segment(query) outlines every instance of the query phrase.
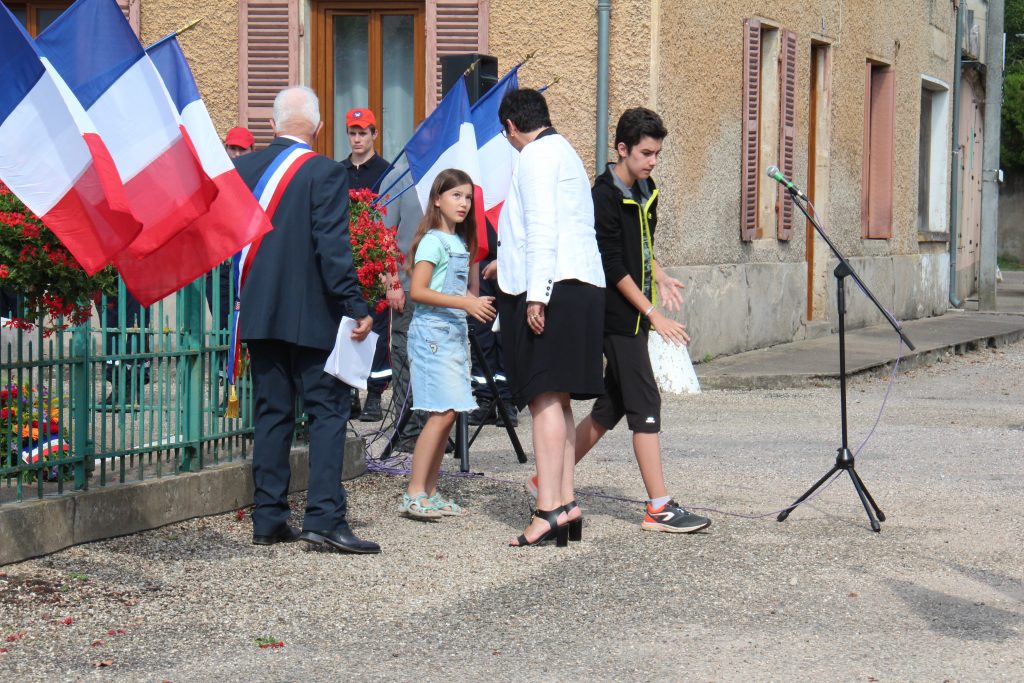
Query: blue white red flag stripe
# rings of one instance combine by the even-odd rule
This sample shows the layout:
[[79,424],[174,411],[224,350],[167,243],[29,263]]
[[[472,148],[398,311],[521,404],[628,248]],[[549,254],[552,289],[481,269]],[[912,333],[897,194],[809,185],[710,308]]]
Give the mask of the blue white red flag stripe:
[[0,91],[0,140],[0,178],[58,237],[88,274],[92,274],[107,264],[136,237],[141,227],[131,213],[122,183],[108,150],[83,109],[68,87],[39,54],[32,40],[6,7],[0,7],[0,72],[4,74],[4,83]]
[[217,187],[218,193],[207,211],[186,228],[173,236],[148,256],[138,260],[126,254],[117,260],[117,265],[127,287],[141,303],[156,301],[213,269],[251,242],[258,239],[272,228],[270,221],[235,169],[223,146],[196,85],[187,61],[175,37],[171,36],[150,47],[147,51],[182,121],[205,173]]
[[[477,181],[482,191],[482,203],[486,220],[497,229],[499,215],[509,191],[513,171],[518,160],[518,152],[503,135],[503,126],[498,114],[500,104],[506,93],[519,88],[518,75],[519,64],[512,68],[472,106],[471,115],[476,135],[481,173]],[[477,233],[483,237],[477,241],[483,246],[481,250],[486,256],[487,244],[486,228],[481,220]]]
[[216,186],[205,174],[156,69],[142,48],[115,0],[79,0],[61,15],[37,38],[36,45],[81,102],[110,152],[122,180],[133,214],[144,227],[127,249],[138,259],[150,254],[208,210],[218,191]]
[[480,175],[475,133],[470,115],[470,107],[464,78],[460,78],[426,120],[421,124],[405,147],[405,152],[421,206],[425,209],[431,186],[438,173],[446,168],[457,168],[469,174],[475,183]]
[[[252,193],[258,200],[260,205],[265,211],[268,218],[272,218],[289,183],[304,163],[316,155],[307,144],[297,142],[281,151],[264,172]],[[243,248],[232,260],[232,275],[235,285],[236,297],[240,296],[261,242],[261,238]],[[236,300],[231,319],[228,362],[228,371],[229,383],[234,384],[241,371],[240,355],[239,321],[241,310],[238,300]]]

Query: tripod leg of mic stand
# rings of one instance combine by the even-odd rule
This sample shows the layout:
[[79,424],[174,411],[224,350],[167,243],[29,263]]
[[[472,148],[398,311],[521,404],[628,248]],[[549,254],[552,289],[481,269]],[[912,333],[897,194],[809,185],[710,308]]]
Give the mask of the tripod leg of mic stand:
[[841,468],[834,466],[831,470],[822,477],[790,506],[778,515],[777,521],[782,522],[789,516],[790,512],[798,506],[811,495],[835,473]]
[[469,336],[471,349],[484,372],[484,377],[493,397],[492,403],[496,408],[511,442],[519,463],[527,463],[527,457],[518,438],[517,434],[511,424],[511,420],[506,406],[501,397],[486,359],[479,347],[474,333],[470,332]]
[[874,516],[872,508],[869,504],[866,491],[857,475],[852,470],[848,470],[855,489],[856,490],[869,519],[873,532],[880,532],[880,525],[878,521]]
[[457,417],[456,424],[455,455],[460,461],[460,472],[469,472],[469,449],[468,426],[468,413],[460,412]]
[[862,490],[879,521],[883,522],[887,519],[873,498],[866,486],[861,479],[855,469],[850,468],[849,472],[854,481],[855,486],[859,486],[859,490]]

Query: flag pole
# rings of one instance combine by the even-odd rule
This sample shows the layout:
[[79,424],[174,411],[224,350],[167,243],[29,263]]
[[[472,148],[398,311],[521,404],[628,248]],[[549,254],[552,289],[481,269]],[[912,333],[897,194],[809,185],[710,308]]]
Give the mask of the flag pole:
[[177,36],[194,28],[204,19],[201,17],[196,19],[175,31],[161,38],[145,48],[148,51],[155,47],[172,38],[176,38]]

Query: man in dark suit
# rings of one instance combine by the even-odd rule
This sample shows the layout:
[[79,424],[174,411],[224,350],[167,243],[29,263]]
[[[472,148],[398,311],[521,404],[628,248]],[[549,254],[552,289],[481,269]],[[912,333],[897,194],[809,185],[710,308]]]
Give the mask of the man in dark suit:
[[[323,371],[343,314],[358,320],[352,339],[363,340],[373,325],[356,279],[349,242],[347,174],[340,164],[316,154],[303,162],[285,188],[272,218],[274,229],[264,237],[255,254],[240,295],[240,338],[247,342],[251,358],[254,406],[254,482],[253,543],[263,545],[300,540],[353,553],[376,553],[380,545],[357,538],[346,522],[346,494],[340,479],[350,402],[350,387]],[[290,87],[280,92],[274,102],[272,125],[276,137],[266,149],[234,159],[240,175],[250,188],[256,187],[272,165],[310,146],[322,128],[316,94],[306,87]],[[289,452],[293,433],[296,392],[300,394],[309,417],[309,490],[301,535],[288,524]]]

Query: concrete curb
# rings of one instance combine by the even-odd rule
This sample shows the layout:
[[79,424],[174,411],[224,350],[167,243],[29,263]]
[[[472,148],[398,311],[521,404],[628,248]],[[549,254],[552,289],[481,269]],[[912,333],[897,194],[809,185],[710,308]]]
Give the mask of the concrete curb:
[[[239,461],[191,473],[186,473],[122,485],[116,485],[0,507],[0,566],[55,552],[77,544],[136,533],[192,518],[220,514],[252,504],[253,486],[251,460]],[[365,444],[361,439],[348,439],[345,446],[342,478],[348,481],[366,472]],[[292,449],[290,492],[304,491],[308,485],[308,447]]]

